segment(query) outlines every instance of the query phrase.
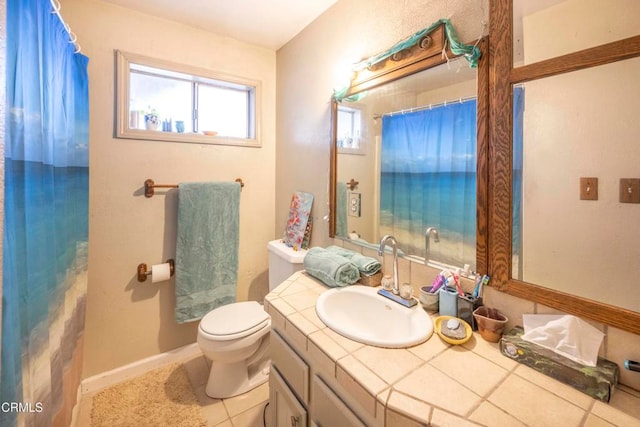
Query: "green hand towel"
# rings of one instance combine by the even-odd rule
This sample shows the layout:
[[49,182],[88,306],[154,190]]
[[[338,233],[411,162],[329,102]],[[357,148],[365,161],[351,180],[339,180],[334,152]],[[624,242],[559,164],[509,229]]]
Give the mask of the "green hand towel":
[[363,255],[354,251],[333,245],[326,248],[329,251],[335,253],[348,259],[353,263],[354,263],[361,273],[368,275],[372,275],[378,272],[382,268],[381,262],[374,258]]
[[303,265],[308,273],[321,281],[330,287],[341,287],[350,285],[358,281],[360,277],[359,269],[351,262],[347,259],[320,247],[316,247],[309,249],[303,261]]

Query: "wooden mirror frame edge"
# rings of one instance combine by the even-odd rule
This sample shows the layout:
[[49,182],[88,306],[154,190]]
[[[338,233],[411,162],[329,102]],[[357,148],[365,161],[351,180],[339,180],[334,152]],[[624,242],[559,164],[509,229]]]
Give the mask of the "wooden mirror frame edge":
[[488,271],[492,278],[492,286],[505,293],[636,334],[640,334],[640,313],[592,300],[517,280],[511,278],[512,145],[512,85],[523,82],[640,56],[640,35],[630,38],[520,67],[513,68],[513,9],[512,0],[491,0],[490,5],[489,90],[490,94],[489,179],[489,218]]

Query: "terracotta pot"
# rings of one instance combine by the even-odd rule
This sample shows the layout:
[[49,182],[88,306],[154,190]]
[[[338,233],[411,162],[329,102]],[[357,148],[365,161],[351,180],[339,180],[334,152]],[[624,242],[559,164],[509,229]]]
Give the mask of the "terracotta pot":
[[496,309],[484,306],[480,306],[472,313],[476,321],[480,335],[487,341],[497,343],[500,339],[508,321],[508,318],[501,313]]

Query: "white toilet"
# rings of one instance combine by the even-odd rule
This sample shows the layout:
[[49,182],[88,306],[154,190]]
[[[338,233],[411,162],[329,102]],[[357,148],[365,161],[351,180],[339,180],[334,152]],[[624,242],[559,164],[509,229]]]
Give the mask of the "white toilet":
[[[270,324],[270,317],[256,300],[234,303],[216,308],[202,318],[199,325],[197,341],[204,355],[211,360],[211,370],[205,391],[207,395],[213,398],[226,398],[247,392],[268,380],[269,364],[268,351]],[[269,258],[269,290],[271,291],[295,272],[302,269],[305,250],[294,251],[279,240],[268,242]]]

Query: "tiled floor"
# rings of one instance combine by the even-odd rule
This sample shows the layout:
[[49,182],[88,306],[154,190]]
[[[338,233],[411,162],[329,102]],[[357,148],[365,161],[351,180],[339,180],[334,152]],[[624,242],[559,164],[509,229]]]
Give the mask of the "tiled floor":
[[[268,382],[245,394],[226,399],[212,399],[205,394],[205,387],[209,372],[209,366],[203,356],[199,356],[183,363],[187,371],[196,396],[200,404],[202,417],[207,423],[207,427],[263,427],[263,413],[269,398]],[[84,395],[81,400],[77,423],[77,427],[91,427],[91,415],[92,395]]]

